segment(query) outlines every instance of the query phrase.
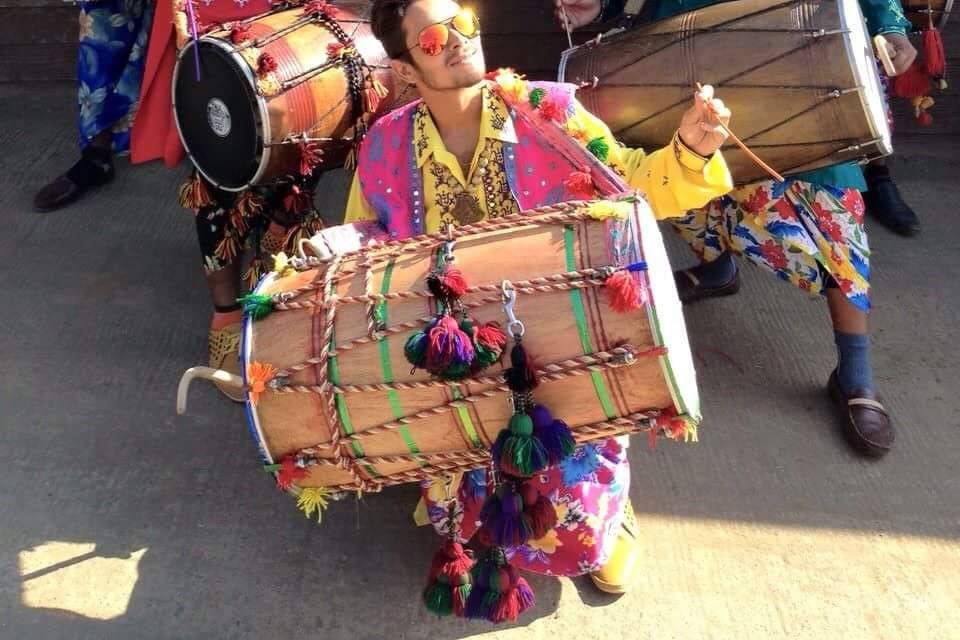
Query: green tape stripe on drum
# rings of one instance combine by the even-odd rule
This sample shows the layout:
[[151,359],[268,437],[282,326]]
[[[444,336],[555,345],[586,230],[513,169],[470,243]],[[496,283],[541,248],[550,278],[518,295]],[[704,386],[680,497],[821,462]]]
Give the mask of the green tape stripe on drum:
[[[389,341],[382,335],[378,340],[378,345],[382,372],[385,383],[390,384],[394,382]],[[393,417],[399,419],[405,417],[400,401],[398,393],[392,389],[387,392],[388,400]],[[412,436],[408,426],[404,425],[398,430],[411,454],[419,454],[420,450]],[[390,260],[384,270],[381,294],[387,295],[390,291],[391,281],[396,261]],[[375,319],[381,327],[389,324],[388,315],[387,300],[381,300],[375,310]]]
[[[485,448],[474,423],[468,407],[457,407],[457,414],[463,426],[472,448],[477,449]],[[459,388],[456,386],[451,385],[452,396],[454,400],[462,400],[464,397]]]
[[[347,435],[353,435],[355,431],[346,401],[342,393],[335,393],[335,399],[336,407],[342,428]],[[337,386],[340,382],[340,375],[338,361],[336,356],[332,356],[328,358],[328,372],[330,383]],[[365,454],[359,442],[354,441],[350,444],[354,454],[357,458],[363,458]],[[372,477],[376,477],[380,475],[378,471],[372,466],[367,464],[363,464],[365,470]],[[333,337],[331,349],[335,344],[335,339]]]
[[[583,300],[583,293],[581,289],[570,290],[570,296],[582,349],[585,356],[594,353],[594,349],[590,337]],[[618,415],[611,398],[602,374],[598,372],[591,372],[591,378],[597,395],[604,413],[608,419],[615,419]],[[575,239],[573,227],[565,227],[564,234],[564,240],[567,271],[575,271],[577,268],[575,252]]]

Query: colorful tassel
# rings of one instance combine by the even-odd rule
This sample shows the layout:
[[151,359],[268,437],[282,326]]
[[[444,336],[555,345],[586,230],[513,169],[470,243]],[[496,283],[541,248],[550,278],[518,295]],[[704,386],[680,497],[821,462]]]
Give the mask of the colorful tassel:
[[605,287],[609,296],[609,304],[612,310],[617,313],[628,313],[642,308],[644,301],[643,291],[635,276],[627,270],[621,270],[615,272],[605,280]]
[[306,212],[312,206],[312,193],[308,190],[300,187],[299,185],[293,184],[286,195],[283,200],[284,206],[287,212],[301,214]]
[[308,470],[298,465],[294,457],[290,456],[281,461],[279,470],[276,473],[275,477],[278,488],[282,490],[289,490],[296,481],[303,479],[308,476]]
[[222,261],[228,263],[232,262],[237,257],[240,247],[238,236],[233,230],[227,230],[220,242],[215,246],[214,255]]
[[326,50],[328,58],[333,59],[340,57],[343,52],[346,48],[346,46],[343,42],[335,41],[328,44]]
[[529,102],[531,106],[535,109],[539,108],[543,100],[546,96],[546,91],[543,89],[538,87],[529,92]]
[[533,591],[525,579],[521,577],[515,567],[507,565],[499,571],[500,591],[499,597],[491,609],[488,618],[492,623],[514,622],[523,613],[535,605],[535,599]]
[[568,425],[561,420],[554,418],[546,408],[541,405],[535,405],[531,411],[531,416],[534,426],[534,435],[539,439],[547,453],[550,465],[557,465],[575,452],[576,442]]
[[194,172],[192,176],[179,187],[178,192],[179,203],[181,207],[194,210],[195,212],[202,208],[215,204],[205,182],[200,176],[198,172]]
[[250,293],[238,299],[238,302],[242,305],[244,313],[255,321],[263,319],[273,312],[274,308],[274,302],[271,296],[263,294]]
[[319,524],[322,520],[322,515],[324,510],[328,507],[332,494],[326,487],[312,487],[310,488],[303,488],[297,498],[297,506],[304,514],[307,519],[311,518],[315,512]]
[[496,549],[483,555],[475,564],[471,572],[472,587],[466,603],[464,617],[471,619],[490,619],[493,608],[499,598],[500,593],[499,589],[500,585],[499,574],[500,564],[499,560],[502,556],[502,550]]
[[494,461],[503,473],[520,478],[530,477],[546,468],[549,463],[549,456],[541,441],[533,435],[533,422],[528,414],[518,413],[511,417],[508,428],[501,430],[493,446]]
[[498,323],[490,322],[474,329],[474,338],[476,350],[476,368],[484,368],[490,366],[501,359],[503,352],[508,340],[507,336]]
[[426,282],[428,289],[433,295],[444,303],[448,303],[461,297],[467,292],[468,285],[461,271],[455,268],[448,268],[440,273],[431,273],[427,278]]
[[531,539],[535,540],[543,537],[556,527],[557,521],[556,509],[551,501],[539,492],[538,486],[534,482],[528,481],[522,485],[521,494],[523,499],[524,513],[532,532]]
[[943,41],[939,30],[932,26],[922,31],[923,61],[924,71],[933,78],[938,78],[943,76],[945,72],[945,53]]
[[524,512],[524,504],[523,497],[515,491],[512,482],[501,485],[496,492],[488,498],[480,512],[480,519],[490,535],[490,539],[494,545],[512,547],[523,545],[533,537],[533,532],[529,520]]
[[251,218],[261,213],[264,205],[263,200],[259,197],[250,188],[241,194],[234,203],[233,211],[238,213],[245,218]]
[[564,183],[565,188],[576,198],[583,200],[589,200],[595,198],[596,192],[592,177],[589,172],[583,171],[575,171],[568,176]]
[[262,78],[275,71],[279,67],[274,57],[268,52],[262,52],[257,59],[256,72],[258,77]]
[[299,153],[299,171],[302,176],[306,177],[311,176],[316,168],[321,164],[324,153],[318,142],[302,141],[298,143]]
[[338,8],[326,0],[312,0],[303,4],[303,15],[323,15],[329,18],[336,18],[339,13]]
[[926,95],[930,90],[930,79],[919,66],[916,62],[903,73],[892,78],[893,93],[898,97],[909,99]]
[[587,148],[596,158],[602,162],[606,162],[609,156],[610,147],[607,141],[602,137],[598,137],[591,140],[587,143]]
[[567,113],[562,104],[561,104],[551,96],[547,96],[541,99],[537,111],[544,119],[558,123],[562,123],[566,121],[567,117]]
[[278,370],[273,365],[256,362],[251,362],[247,368],[247,376],[248,396],[252,405],[256,406],[259,401],[260,395],[266,392],[268,383],[275,378]]
[[473,560],[459,543],[449,539],[434,556],[428,578],[428,583],[423,592],[423,599],[427,609],[441,617],[452,614],[463,616],[466,610],[466,605],[471,589],[471,579],[470,572],[473,566]]
[[461,364],[469,366],[473,363],[475,352],[469,337],[459,327],[455,319],[449,316],[444,316],[439,321],[436,326],[431,329],[428,335],[428,342],[426,354],[426,369],[432,373],[439,374],[452,365]]

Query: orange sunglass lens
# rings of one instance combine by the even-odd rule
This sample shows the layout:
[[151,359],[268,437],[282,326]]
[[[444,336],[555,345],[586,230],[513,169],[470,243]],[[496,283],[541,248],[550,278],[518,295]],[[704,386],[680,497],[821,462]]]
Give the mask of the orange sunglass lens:
[[435,24],[423,29],[419,34],[418,43],[421,50],[428,56],[435,56],[440,54],[447,43],[449,39],[449,31],[447,26],[443,24]]
[[479,21],[471,9],[464,9],[452,19],[451,24],[459,33],[468,38],[472,38],[476,36],[479,30]]

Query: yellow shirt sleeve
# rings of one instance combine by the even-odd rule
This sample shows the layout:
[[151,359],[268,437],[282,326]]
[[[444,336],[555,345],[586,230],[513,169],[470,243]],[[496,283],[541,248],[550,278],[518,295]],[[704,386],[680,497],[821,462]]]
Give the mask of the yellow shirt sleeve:
[[568,126],[579,133],[588,141],[601,137],[607,142],[609,149],[608,162],[623,174],[630,185],[644,193],[657,219],[662,219],[682,216],[689,210],[702,207],[712,200],[729,192],[733,188],[732,177],[719,150],[709,159],[701,157],[681,144],[672,144],[648,154],[641,149],[628,148],[618,143],[606,124],[585,109],[579,102],[575,102],[575,112]]
[[365,221],[373,221],[377,220],[376,212],[368,202],[363,194],[358,176],[355,172],[353,179],[348,198],[345,214],[344,223],[349,223]]

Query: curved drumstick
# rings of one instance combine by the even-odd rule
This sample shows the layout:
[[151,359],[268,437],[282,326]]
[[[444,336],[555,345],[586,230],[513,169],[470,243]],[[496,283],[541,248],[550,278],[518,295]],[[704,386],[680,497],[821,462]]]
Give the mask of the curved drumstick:
[[179,383],[177,393],[177,403],[176,408],[178,416],[186,413],[186,409],[188,393],[191,382],[196,378],[200,378],[221,383],[241,389],[244,387],[243,379],[239,376],[235,375],[223,370],[202,366],[197,366],[189,369],[183,374]]
[[[770,175],[774,179],[779,182],[785,182],[784,177],[777,172],[762,160],[739,139],[727,125],[718,124],[726,133],[731,140],[756,164]],[[706,102],[707,108],[715,115],[717,115],[710,102]],[[702,91],[702,85],[698,82],[696,85],[698,91]]]

